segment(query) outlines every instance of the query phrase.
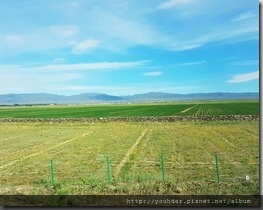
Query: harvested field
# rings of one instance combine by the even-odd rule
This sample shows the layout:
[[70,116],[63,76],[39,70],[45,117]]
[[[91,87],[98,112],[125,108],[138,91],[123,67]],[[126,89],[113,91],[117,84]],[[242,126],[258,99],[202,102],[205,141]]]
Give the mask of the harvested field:
[[[0,133],[1,151],[0,165],[1,171],[0,190],[1,194],[14,194],[18,193],[27,194],[115,194],[218,194],[259,194],[259,121],[237,121],[165,122],[65,122],[0,122]],[[61,187],[54,189],[51,185],[50,159],[54,161],[55,173],[55,183]],[[219,156],[221,183],[217,183],[215,169],[215,153]],[[160,155],[164,155],[165,185],[161,181]],[[107,183],[106,157],[110,159],[111,185]],[[246,174],[250,177],[250,181],[245,181]]]

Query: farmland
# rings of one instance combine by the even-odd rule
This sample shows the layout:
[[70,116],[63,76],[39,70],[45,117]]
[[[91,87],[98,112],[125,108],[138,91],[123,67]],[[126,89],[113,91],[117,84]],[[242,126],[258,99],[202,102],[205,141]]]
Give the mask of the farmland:
[[[247,121],[246,116],[259,116],[259,101],[222,101],[220,102],[137,104],[125,105],[121,104],[109,105],[54,106],[18,107],[0,107],[0,142],[1,146],[0,155],[0,194],[7,195],[17,194],[28,195],[153,195],[259,195],[259,122],[257,117]],[[230,117],[223,120],[179,121],[124,121],[108,121],[84,120],[89,119],[113,117],[137,117],[143,119],[143,117],[154,117],[159,118],[172,116],[185,118],[196,117],[222,116],[245,116],[242,121]],[[216,170],[215,155],[219,158],[219,171]],[[54,165],[54,178],[52,180],[51,159]],[[61,119],[72,119],[70,120],[57,121]],[[247,175],[250,180],[245,180]]]
[[[184,194],[259,194],[259,135],[258,122],[207,122],[141,123],[136,122],[132,123],[115,122],[107,123],[41,123],[2,123],[0,127],[1,154],[0,165],[1,171],[0,190],[1,194],[51,194],[55,193],[66,194]],[[54,160],[55,174],[55,183],[60,187],[55,192],[51,184],[50,160]],[[215,168],[215,153],[219,154],[221,183],[217,183]],[[161,177],[160,155],[164,155],[165,177],[164,183]],[[106,157],[110,160],[110,185],[107,178]],[[250,175],[250,181],[245,181],[245,175]]]
[[214,115],[259,115],[259,101],[223,101],[221,102],[202,102],[194,103],[196,102],[180,103],[146,104],[135,104],[129,105],[125,104],[99,105],[66,106],[51,106],[29,107],[4,107],[0,108],[0,118],[73,118],[77,118],[108,117],[120,117],[139,116],[137,117],[146,116],[191,116]]

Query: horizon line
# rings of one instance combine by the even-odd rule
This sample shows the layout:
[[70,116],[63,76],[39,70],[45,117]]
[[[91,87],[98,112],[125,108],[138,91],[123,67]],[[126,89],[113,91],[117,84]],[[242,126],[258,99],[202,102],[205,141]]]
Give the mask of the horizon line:
[[95,92],[85,92],[73,94],[67,95],[56,93],[40,92],[32,93],[34,92],[14,93],[0,93],[0,95],[19,95],[28,94],[32,95],[37,94],[45,94],[61,96],[72,96],[84,94],[95,94],[102,95],[119,96],[126,96],[137,95],[141,95],[153,93],[170,94],[184,95],[195,94],[207,94],[224,93],[234,94],[251,93],[260,93],[260,91],[251,91],[233,92],[228,92],[224,91],[220,92],[221,91],[211,92],[198,92],[184,93],[180,93],[162,92],[155,92],[151,91],[151,92],[140,93],[136,93],[124,95],[117,95],[109,93]]

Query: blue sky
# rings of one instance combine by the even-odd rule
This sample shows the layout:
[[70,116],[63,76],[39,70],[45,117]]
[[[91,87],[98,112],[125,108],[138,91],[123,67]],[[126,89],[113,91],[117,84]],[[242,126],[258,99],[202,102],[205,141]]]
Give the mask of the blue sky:
[[151,92],[185,93],[208,92],[259,92],[259,1],[253,0],[128,0],[1,0],[0,13],[0,94],[17,93],[37,93],[42,92],[67,95],[89,92],[104,93],[115,95],[126,95]]

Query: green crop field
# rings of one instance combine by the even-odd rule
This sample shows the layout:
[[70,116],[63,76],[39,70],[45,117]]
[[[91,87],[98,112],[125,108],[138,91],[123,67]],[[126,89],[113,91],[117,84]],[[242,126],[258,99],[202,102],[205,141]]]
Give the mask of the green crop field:
[[142,116],[169,116],[204,115],[259,115],[259,101],[219,101],[217,102],[203,102],[175,103],[151,104],[117,105],[103,105],[69,106],[52,106],[30,107],[4,107],[0,108],[0,118],[70,118],[81,118],[85,117],[89,118],[94,117],[119,117]]
[[[59,195],[64,194],[148,194],[196,195],[221,194],[250,195],[259,194],[259,122],[241,122],[175,122],[171,123],[159,122],[128,122],[93,123],[67,122],[62,123],[0,122],[0,141],[1,145],[0,156],[0,194],[55,194]],[[50,160],[54,162],[54,187],[52,185]],[[219,170],[219,180],[216,172],[215,161],[215,154],[218,154]],[[181,110],[192,107],[186,104]],[[109,168],[107,168],[107,156],[109,161]],[[245,180],[245,176],[249,176],[249,180]],[[163,163],[160,159],[163,154]]]

